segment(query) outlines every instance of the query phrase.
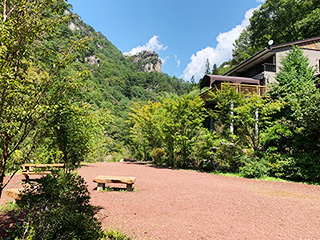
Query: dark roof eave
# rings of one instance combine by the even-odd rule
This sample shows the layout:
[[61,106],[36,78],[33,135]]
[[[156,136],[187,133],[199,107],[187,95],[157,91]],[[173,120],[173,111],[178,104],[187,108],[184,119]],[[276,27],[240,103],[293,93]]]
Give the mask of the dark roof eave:
[[264,55],[269,52],[270,52],[271,48],[268,48],[266,47],[250,57],[237,65],[236,66],[225,73],[222,75],[227,76],[230,74],[234,72],[242,66],[249,62],[254,61],[255,59],[260,57]]
[[296,41],[282,44],[266,47],[258,52],[247,59],[240,63],[236,66],[225,73],[224,76],[227,76],[232,73],[239,69],[242,65],[244,65],[250,61],[252,61],[256,59],[254,58],[258,58],[263,55],[273,50],[289,47],[293,45],[297,45],[303,43],[305,43],[313,41],[320,40],[320,36],[317,37],[311,38],[303,40]]

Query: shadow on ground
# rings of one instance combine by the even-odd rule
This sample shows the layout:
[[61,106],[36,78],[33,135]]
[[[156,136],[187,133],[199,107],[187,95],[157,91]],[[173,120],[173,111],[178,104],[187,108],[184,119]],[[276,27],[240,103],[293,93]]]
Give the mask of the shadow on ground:
[[13,230],[14,225],[17,223],[22,223],[24,219],[24,214],[20,212],[20,213],[14,210],[3,213],[1,213],[0,216],[0,239],[10,239],[11,235],[10,230]]

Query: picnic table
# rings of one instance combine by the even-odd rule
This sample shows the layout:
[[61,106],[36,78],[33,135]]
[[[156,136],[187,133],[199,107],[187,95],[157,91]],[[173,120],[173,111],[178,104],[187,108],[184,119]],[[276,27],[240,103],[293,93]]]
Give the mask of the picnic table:
[[33,175],[39,175],[43,176],[46,175],[51,174],[53,169],[64,168],[65,166],[65,164],[57,163],[59,164],[24,164],[23,167],[22,174],[25,176],[25,180],[23,181],[30,181],[30,176]]
[[[25,179],[22,180],[26,182],[32,181],[30,180],[35,181],[35,179],[30,179],[31,174],[32,175],[38,175],[42,176],[47,175],[52,173],[52,170],[61,168],[65,168],[65,164],[62,164],[58,163],[60,164],[25,164],[21,167],[23,168],[22,173],[24,175]],[[6,196],[16,199],[16,200],[21,199],[21,193],[23,192],[23,188],[18,188],[14,189],[6,189],[4,192]]]
[[93,179],[94,180],[92,181],[97,183],[97,190],[104,190],[105,188],[105,184],[110,183],[119,183],[126,184],[126,187],[127,191],[133,191],[133,184],[135,183],[136,177],[128,177],[110,176],[103,176],[99,175]]

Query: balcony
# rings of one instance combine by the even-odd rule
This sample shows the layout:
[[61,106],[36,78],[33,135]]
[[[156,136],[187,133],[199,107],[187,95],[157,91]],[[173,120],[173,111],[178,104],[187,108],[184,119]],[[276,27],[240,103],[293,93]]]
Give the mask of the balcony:
[[266,71],[271,72],[276,72],[276,65],[271,63],[265,63],[263,64],[262,64],[252,68],[245,72],[241,73],[241,76],[246,77],[252,78],[253,77],[261,73]]
[[265,63],[264,65],[263,63],[264,69],[264,71],[275,72],[276,72],[276,65],[275,64]]
[[202,94],[201,93],[201,98],[206,101],[206,100],[210,98],[209,93],[213,92],[213,93],[224,88],[224,86],[228,85],[235,88],[237,93],[241,93],[246,96],[254,95],[258,95],[262,97],[265,97],[265,93],[270,89],[266,86],[257,85],[241,84],[223,82],[219,84],[217,84],[212,88]]

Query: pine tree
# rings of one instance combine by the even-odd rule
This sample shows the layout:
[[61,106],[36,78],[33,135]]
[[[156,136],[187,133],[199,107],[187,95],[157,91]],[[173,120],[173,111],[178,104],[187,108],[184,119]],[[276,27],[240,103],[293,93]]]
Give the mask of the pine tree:
[[210,74],[210,63],[208,58],[206,61],[205,70],[205,74]]
[[214,64],[212,70],[212,75],[218,75],[218,69],[216,64]]

